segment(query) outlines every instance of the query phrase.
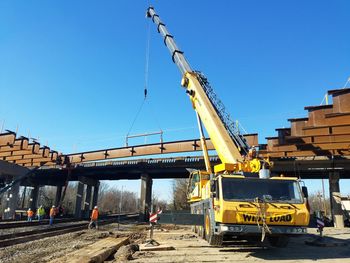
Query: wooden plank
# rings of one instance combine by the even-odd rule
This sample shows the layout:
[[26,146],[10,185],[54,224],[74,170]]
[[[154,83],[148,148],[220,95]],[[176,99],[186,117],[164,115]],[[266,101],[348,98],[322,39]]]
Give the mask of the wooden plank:
[[80,249],[76,251],[71,252],[64,256],[50,262],[55,263],[62,263],[66,262],[75,263],[101,263],[117,251],[120,247],[129,243],[129,238],[126,237],[120,238],[107,237],[94,243]]

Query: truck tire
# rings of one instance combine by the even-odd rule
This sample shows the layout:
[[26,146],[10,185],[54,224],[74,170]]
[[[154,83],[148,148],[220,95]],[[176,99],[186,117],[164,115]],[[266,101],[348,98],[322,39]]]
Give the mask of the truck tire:
[[205,217],[204,232],[205,238],[209,244],[209,245],[216,246],[221,246],[223,241],[223,236],[221,235],[217,235],[213,234],[213,230],[212,227],[210,214],[209,210],[206,210]]
[[289,242],[289,237],[287,236],[278,236],[276,237],[269,237],[268,239],[270,244],[275,247],[278,247],[282,248],[287,246]]

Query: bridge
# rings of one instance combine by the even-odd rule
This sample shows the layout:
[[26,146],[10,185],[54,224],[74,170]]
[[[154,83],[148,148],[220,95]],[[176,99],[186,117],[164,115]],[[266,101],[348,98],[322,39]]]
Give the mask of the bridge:
[[[125,160],[121,161],[116,159],[125,158],[130,158],[202,151],[199,139],[171,142],[164,142],[152,144],[131,146],[68,154],[61,154],[47,146],[41,146],[38,142],[30,140],[11,131],[0,134],[0,182],[4,185],[18,180],[19,184],[14,184],[8,192],[8,205],[11,211],[7,216],[12,217],[18,201],[14,199],[18,194],[20,185],[34,187],[32,194],[32,207],[36,206],[40,186],[47,185],[57,186],[56,203],[61,199],[62,188],[67,181],[77,181],[76,216],[80,216],[82,212],[90,210],[97,202],[99,184],[99,180],[141,179],[141,211],[146,214],[151,199],[152,179],[171,178],[188,178],[188,169],[203,169],[205,166],[202,158],[198,157],[161,158]],[[341,211],[340,203],[339,178],[350,179],[350,89],[329,90],[329,95],[333,96],[333,105],[326,105],[305,107],[309,117],[289,119],[291,128],[277,128],[277,136],[267,138],[267,144],[261,144],[258,140],[258,134],[250,134],[244,135],[250,145],[259,146],[261,157],[270,158],[274,164],[272,170],[272,174],[298,177],[304,179],[329,178],[333,215],[340,215]],[[211,157],[212,166],[219,163],[218,157]],[[214,150],[211,140],[207,138],[208,150]],[[81,200],[85,190],[85,200]],[[29,172],[30,176],[25,176]]]

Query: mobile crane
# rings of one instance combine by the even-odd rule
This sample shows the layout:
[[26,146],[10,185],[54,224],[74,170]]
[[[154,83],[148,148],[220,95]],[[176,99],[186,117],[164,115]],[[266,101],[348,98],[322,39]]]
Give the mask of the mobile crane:
[[[266,236],[272,245],[282,247],[287,245],[289,236],[306,233],[306,227],[309,222],[309,211],[307,205],[307,190],[305,186],[301,187],[298,179],[293,177],[270,177],[271,161],[259,158],[255,147],[250,147],[244,138],[225,112],[222,103],[218,99],[205,76],[200,72],[192,70],[183,53],[176,44],[173,37],[168,31],[165,25],[156,13],[153,7],[149,7],[146,14],[153,22],[164,39],[165,44],[169,50],[173,61],[179,69],[182,75],[181,85],[185,88],[197,116],[204,158],[207,171],[195,171],[190,174],[188,188],[188,199],[191,205],[191,213],[203,215],[204,226],[196,226],[195,231],[212,245],[222,245],[223,236],[232,236],[245,239],[254,239],[261,238],[262,242]],[[211,167],[202,125],[203,124],[222,163],[215,166],[213,172]]]

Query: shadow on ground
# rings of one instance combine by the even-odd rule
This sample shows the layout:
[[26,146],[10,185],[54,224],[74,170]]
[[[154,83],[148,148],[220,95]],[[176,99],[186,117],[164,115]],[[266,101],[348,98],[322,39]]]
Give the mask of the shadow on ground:
[[248,257],[253,257],[266,260],[301,260],[306,259],[310,260],[333,259],[348,259],[350,263],[350,239],[345,239],[331,238],[335,242],[344,242],[348,245],[344,246],[325,247],[311,246],[305,244],[305,240],[312,240],[318,237],[315,235],[309,234],[302,237],[295,237],[291,238],[289,245],[285,248],[275,248],[270,246],[265,243],[262,245],[258,245],[242,241],[238,241],[226,242],[224,247],[219,251],[225,253],[231,253],[233,252],[238,253],[240,252],[245,253],[249,252]]

